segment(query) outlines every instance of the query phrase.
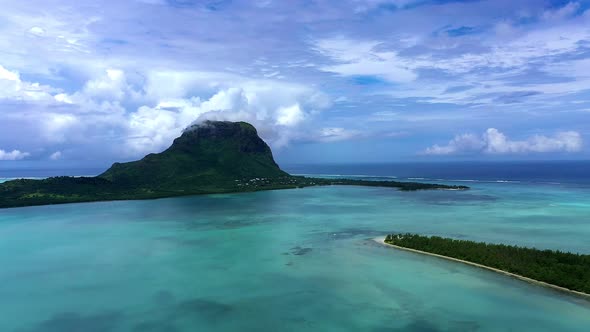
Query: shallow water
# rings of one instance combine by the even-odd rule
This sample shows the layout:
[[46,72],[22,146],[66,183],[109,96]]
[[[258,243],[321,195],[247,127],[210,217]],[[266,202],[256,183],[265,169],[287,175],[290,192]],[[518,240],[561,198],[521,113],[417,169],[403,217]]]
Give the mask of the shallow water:
[[41,331],[303,331],[587,331],[590,324],[590,302],[484,270],[380,246],[371,239],[392,232],[413,232],[590,253],[590,193],[588,189],[556,185],[490,184],[477,183],[467,192],[445,191],[399,192],[393,189],[337,186],[240,194],[200,196],[146,201],[108,202],[10,209],[0,210],[0,331],[36,332]]

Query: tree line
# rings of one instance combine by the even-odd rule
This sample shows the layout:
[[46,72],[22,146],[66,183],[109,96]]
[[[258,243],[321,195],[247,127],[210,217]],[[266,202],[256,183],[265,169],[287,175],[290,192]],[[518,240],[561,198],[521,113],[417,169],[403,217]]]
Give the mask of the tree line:
[[487,266],[566,288],[590,294],[590,255],[577,254],[555,250],[544,250],[500,244],[494,244],[453,239],[434,236],[430,237],[413,234],[391,234],[386,237],[385,242],[391,244],[463,260]]

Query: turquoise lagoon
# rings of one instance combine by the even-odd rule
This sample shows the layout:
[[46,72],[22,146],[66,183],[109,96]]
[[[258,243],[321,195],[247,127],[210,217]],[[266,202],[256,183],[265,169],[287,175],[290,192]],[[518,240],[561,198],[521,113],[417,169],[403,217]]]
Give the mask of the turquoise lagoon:
[[239,194],[199,196],[145,201],[104,202],[0,210],[0,331],[38,332],[99,331],[520,331],[590,331],[590,302],[480,269],[384,247],[372,240],[389,232],[411,232],[590,253],[590,188],[549,184],[473,183],[470,191],[399,192],[393,189],[338,186]]

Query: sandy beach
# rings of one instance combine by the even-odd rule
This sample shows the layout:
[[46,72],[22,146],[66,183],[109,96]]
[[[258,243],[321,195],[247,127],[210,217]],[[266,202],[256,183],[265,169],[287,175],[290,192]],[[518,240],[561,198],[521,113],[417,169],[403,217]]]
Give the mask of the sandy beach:
[[551,284],[512,273],[498,269],[483,265],[463,260],[441,255],[418,250],[394,245],[385,242],[385,237],[378,237],[373,240],[383,245],[406,251],[432,256],[452,261],[457,262],[476,267],[481,268],[505,275],[531,283],[537,285],[549,288],[572,295],[582,298],[586,300],[590,301],[590,294],[588,294],[563,287]]

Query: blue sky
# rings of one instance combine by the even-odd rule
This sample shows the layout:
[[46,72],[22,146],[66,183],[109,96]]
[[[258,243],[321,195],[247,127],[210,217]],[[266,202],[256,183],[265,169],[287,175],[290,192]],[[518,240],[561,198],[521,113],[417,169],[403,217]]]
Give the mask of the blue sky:
[[387,0],[289,1],[267,0],[229,1],[154,0],[112,1],[31,0],[5,2],[0,13],[0,163],[85,164],[106,165],[117,160],[128,160],[165,149],[190,123],[211,119],[248,121],[255,125],[264,139],[271,145],[279,162],[380,162],[414,160],[590,159],[590,1],[497,0],[483,1]]

